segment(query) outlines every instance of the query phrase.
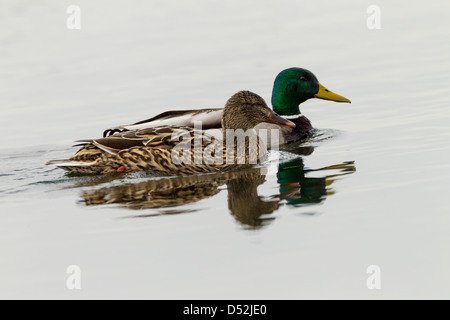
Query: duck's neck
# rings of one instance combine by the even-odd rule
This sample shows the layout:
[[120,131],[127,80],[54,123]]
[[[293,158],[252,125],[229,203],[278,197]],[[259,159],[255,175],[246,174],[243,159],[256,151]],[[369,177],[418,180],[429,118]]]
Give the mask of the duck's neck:
[[293,88],[291,84],[275,83],[272,94],[271,103],[272,101],[273,110],[277,113],[282,116],[289,116],[293,117],[302,115],[300,111],[299,106],[302,102],[308,100],[297,93],[297,88]]

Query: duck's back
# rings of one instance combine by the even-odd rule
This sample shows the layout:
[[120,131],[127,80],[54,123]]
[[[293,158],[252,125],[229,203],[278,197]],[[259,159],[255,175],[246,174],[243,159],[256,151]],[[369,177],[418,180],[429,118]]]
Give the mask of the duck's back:
[[105,138],[84,141],[85,145],[70,159],[50,161],[46,165],[54,165],[73,173],[109,174],[119,172],[149,171],[160,174],[179,175],[185,175],[223,171],[239,165],[256,163],[260,160],[259,155],[260,146],[258,141],[256,147],[250,149],[246,146],[241,150],[237,147],[238,139],[231,143],[231,149],[223,139],[221,131],[220,136],[208,134],[209,130],[204,131],[188,127],[160,127],[119,133]]

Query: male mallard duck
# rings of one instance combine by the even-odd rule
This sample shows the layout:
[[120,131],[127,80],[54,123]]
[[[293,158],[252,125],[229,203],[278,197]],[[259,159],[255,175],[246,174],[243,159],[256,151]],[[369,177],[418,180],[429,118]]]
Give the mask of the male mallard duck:
[[[295,127],[294,123],[279,116],[270,109],[261,97],[248,91],[241,91],[231,97],[227,102],[222,115],[222,128],[219,135],[215,132],[210,130],[200,130],[194,127],[172,127],[168,126],[142,129],[117,133],[108,137],[92,140],[80,140],[85,144],[74,156],[67,160],[48,161],[47,165],[54,165],[71,172],[80,173],[108,174],[118,172],[149,171],[161,174],[180,175],[213,172],[225,170],[240,164],[252,164],[258,162],[264,154],[265,147],[259,139],[254,139],[255,145],[251,145],[251,137],[257,137],[254,127],[263,122],[272,123],[282,126]],[[245,136],[249,137],[248,141],[239,139]],[[237,133],[234,137],[228,134]]]
[[[275,112],[295,123],[296,127],[282,127],[279,144],[283,144],[300,140],[307,137],[311,133],[313,128],[310,121],[300,112],[299,105],[309,99],[316,98],[340,102],[344,102],[351,103],[348,99],[330,91],[320,84],[314,74],[306,69],[298,68],[290,68],[279,73],[274,82],[272,97],[271,102]],[[160,114],[152,118],[129,125],[125,125],[112,128],[105,130],[104,137],[117,132],[156,127],[165,125],[172,126],[178,126],[193,127],[195,121],[201,121],[204,129],[217,128],[221,128],[221,120],[223,109],[201,109],[197,110],[188,110],[168,111]],[[256,129],[263,128],[270,129],[277,128],[273,125],[268,127],[265,123]]]

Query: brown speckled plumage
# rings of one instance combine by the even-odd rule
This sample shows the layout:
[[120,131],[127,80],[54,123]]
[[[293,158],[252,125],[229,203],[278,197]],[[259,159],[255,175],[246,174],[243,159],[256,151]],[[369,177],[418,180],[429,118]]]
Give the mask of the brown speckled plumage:
[[[238,166],[247,165],[258,161],[265,152],[260,152],[265,146],[260,144],[259,140],[255,138],[256,148],[249,147],[249,142],[245,143],[245,153],[237,152],[237,138],[233,144],[234,148],[227,148],[225,136],[219,137],[211,135],[206,131],[200,130],[190,127],[159,127],[132,131],[118,132],[108,137],[92,140],[82,140],[86,144],[74,156],[67,160],[49,161],[47,165],[55,165],[70,172],[86,174],[110,174],[118,172],[149,171],[161,174],[174,175],[186,175],[222,171]],[[241,91],[229,99],[224,110],[222,118],[222,128],[227,129],[236,129],[249,130],[260,123],[274,119],[288,125],[293,125],[284,119],[277,117],[267,106],[263,99],[256,94],[246,91]],[[202,142],[200,148],[193,150],[200,140]],[[173,155],[179,156],[181,163],[174,160]]]

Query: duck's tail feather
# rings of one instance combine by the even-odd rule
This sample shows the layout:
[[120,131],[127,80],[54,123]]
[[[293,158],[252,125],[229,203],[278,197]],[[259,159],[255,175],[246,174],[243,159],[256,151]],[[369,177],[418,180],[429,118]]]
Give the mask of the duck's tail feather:
[[91,161],[76,161],[72,160],[68,159],[70,160],[54,160],[48,161],[45,165],[49,166],[66,167],[83,167],[90,166],[94,163]]
[[79,143],[72,146],[73,147],[85,146],[91,143],[92,143],[93,140],[91,139],[87,140],[77,140],[74,142],[79,142]]
[[94,140],[93,142],[92,142],[94,146],[95,146],[101,150],[102,150],[110,154],[115,155],[120,151],[120,149],[116,149],[111,147],[109,147],[100,143],[99,142]]

